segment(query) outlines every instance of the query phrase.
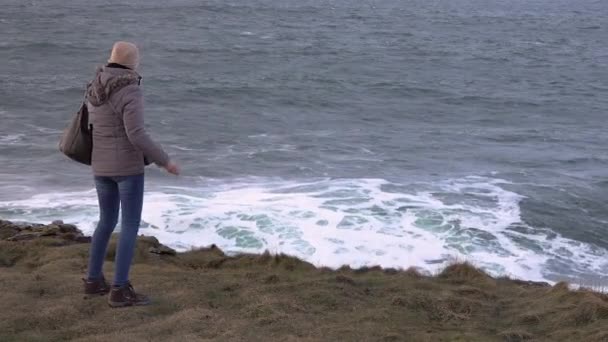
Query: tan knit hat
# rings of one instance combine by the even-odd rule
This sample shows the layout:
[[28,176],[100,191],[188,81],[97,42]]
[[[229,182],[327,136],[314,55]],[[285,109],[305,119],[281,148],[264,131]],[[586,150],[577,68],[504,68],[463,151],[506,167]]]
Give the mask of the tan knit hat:
[[132,43],[121,41],[117,41],[113,46],[110,59],[107,61],[110,63],[116,63],[127,67],[132,69],[136,69],[139,64],[139,53],[138,49],[136,45]]

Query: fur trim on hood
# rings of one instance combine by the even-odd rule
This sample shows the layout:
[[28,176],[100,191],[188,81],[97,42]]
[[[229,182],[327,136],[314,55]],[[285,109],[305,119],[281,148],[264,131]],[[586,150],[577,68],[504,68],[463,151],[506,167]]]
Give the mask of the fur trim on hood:
[[97,69],[96,76],[88,88],[87,93],[87,100],[94,106],[100,106],[107,102],[113,93],[125,87],[133,84],[138,85],[142,77],[135,71],[128,69],[105,67],[101,67]]

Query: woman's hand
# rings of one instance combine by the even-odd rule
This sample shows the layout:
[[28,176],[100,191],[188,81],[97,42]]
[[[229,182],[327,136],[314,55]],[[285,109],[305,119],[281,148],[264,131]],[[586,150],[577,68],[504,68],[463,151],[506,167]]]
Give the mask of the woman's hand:
[[174,175],[178,175],[180,174],[180,170],[179,166],[175,163],[171,161],[163,168],[167,171],[167,172]]

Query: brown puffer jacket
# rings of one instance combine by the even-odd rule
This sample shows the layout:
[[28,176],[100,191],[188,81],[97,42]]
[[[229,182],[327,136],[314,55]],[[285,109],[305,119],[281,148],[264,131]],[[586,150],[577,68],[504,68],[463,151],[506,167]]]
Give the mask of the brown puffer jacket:
[[161,166],[167,166],[169,158],[160,145],[154,142],[147,133],[144,126],[144,118],[143,95],[139,85],[141,77],[134,71],[126,68],[105,66],[98,69],[97,73],[87,92],[88,108],[93,129],[92,169],[95,176],[122,176],[135,175],[144,173],[144,156],[151,162]]

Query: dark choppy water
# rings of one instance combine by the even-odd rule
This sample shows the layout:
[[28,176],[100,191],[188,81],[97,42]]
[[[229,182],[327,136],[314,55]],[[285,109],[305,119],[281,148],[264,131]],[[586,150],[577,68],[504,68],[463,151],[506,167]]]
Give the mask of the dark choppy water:
[[59,134],[78,102],[95,66],[104,62],[114,39],[135,40],[141,47],[148,126],[167,149],[183,166],[184,176],[175,180],[151,169],[142,232],[155,235],[178,248],[215,243],[234,251],[280,250],[301,256],[315,263],[337,266],[341,264],[436,267],[455,257],[469,259],[494,272],[536,279],[572,279],[608,277],[608,161],[605,117],[608,111],[608,4],[604,1],[514,0],[394,1],[192,1],[98,1],[89,5],[76,1],[31,1],[3,0],[0,11],[0,217],[39,221],[63,218],[91,231],[96,218],[95,196],[89,171],[65,160],[56,150]]

